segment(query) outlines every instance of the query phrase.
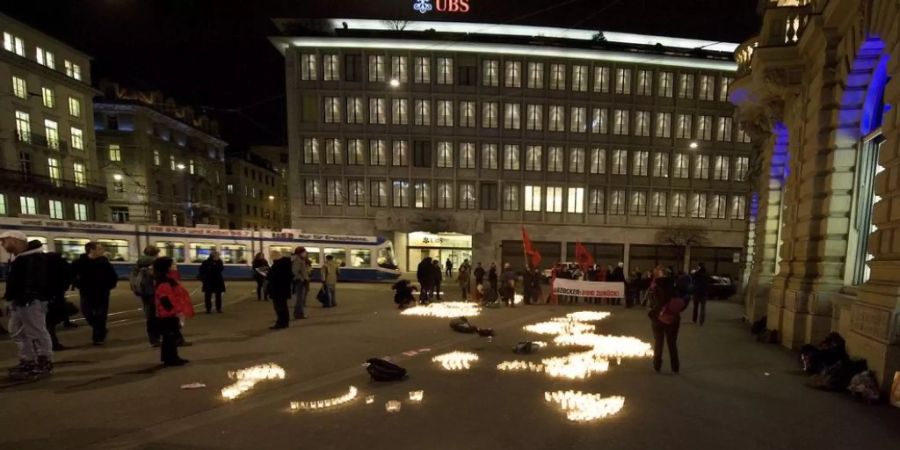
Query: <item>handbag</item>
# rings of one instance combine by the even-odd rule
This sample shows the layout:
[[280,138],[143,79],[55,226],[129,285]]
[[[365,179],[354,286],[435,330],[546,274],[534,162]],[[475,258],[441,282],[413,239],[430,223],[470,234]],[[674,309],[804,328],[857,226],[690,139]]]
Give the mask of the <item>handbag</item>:
[[680,318],[680,314],[686,307],[685,301],[680,297],[674,297],[662,307],[658,316],[658,320],[664,324],[669,325],[673,324]]
[[328,294],[323,286],[319,291],[316,296],[317,300],[324,306],[328,306],[330,302],[329,301]]

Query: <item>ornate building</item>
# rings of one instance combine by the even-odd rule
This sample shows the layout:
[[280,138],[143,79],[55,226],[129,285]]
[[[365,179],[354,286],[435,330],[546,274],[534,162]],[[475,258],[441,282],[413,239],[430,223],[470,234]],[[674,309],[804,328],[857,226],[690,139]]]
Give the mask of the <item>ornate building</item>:
[[846,338],[851,355],[865,358],[886,388],[900,364],[900,158],[900,26],[900,4],[895,0],[773,0],[760,2],[764,20],[760,35],[740,45],[735,53],[739,68],[729,97],[739,110],[739,119],[753,136],[756,152],[753,190],[759,204],[751,212],[749,288],[746,293],[747,317],[752,321],[767,315],[768,328],[778,330],[783,344],[791,348],[820,341],[828,332],[837,331]]
[[[283,207],[286,203],[286,184],[283,172],[278,170],[273,162],[257,153],[258,147],[254,147],[249,151],[227,157],[226,162],[226,177],[227,207],[229,219],[228,228],[273,230],[278,231],[289,227],[289,208]],[[268,147],[260,150],[270,150],[277,155],[279,147]]]
[[[726,97],[736,66],[730,57],[737,44],[584,30],[445,22],[386,22],[375,20],[334,19],[313,27],[310,21],[278,20],[283,35],[271,39],[286,61],[292,227],[315,232],[376,233],[393,241],[402,270],[413,268],[425,255],[441,259],[508,262],[522,267],[521,227],[524,223],[547,264],[572,259],[575,241],[584,242],[600,262],[648,269],[657,264],[681,267],[704,260],[715,272],[736,277],[740,274],[748,200],[749,137],[734,123],[734,109]],[[686,226],[705,228],[708,244],[680,252],[660,242],[659,231]]]

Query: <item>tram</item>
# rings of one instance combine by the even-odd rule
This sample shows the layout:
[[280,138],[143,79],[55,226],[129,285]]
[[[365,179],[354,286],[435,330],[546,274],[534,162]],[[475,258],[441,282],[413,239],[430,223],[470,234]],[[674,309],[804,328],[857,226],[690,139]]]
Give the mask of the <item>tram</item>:
[[[174,258],[182,279],[189,280],[197,277],[200,264],[214,250],[218,251],[224,263],[224,277],[228,280],[252,279],[251,262],[257,253],[262,252],[268,260],[272,251],[290,254],[297,245],[305,247],[312,262],[314,280],[320,280],[320,267],[327,255],[331,255],[341,267],[339,281],[386,281],[399,279],[400,273],[394,261],[392,242],[376,236],[337,235],[304,233],[298,230],[267,231],[249,230],[230,230],[217,228],[122,224],[28,218],[0,218],[0,230],[20,230],[31,240],[43,242],[45,251],[59,253],[72,262],[84,252],[84,245],[90,241],[97,241],[105,247],[107,255],[120,277],[124,278],[129,275],[138,257],[146,246],[155,245],[161,250],[160,254]],[[9,256],[0,248],[0,265],[5,266]],[[0,271],[0,277],[5,273],[4,266]]]

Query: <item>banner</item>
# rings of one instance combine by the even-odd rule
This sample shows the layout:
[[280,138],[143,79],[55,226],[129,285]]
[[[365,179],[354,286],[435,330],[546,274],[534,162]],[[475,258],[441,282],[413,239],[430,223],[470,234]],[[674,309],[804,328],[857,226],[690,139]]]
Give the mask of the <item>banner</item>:
[[595,282],[564,279],[557,278],[553,282],[552,291],[555,295],[594,298],[625,298],[625,284],[622,282]]
[[538,268],[542,259],[540,252],[534,248],[529,236],[524,226],[522,226],[523,247],[526,258],[530,269]]

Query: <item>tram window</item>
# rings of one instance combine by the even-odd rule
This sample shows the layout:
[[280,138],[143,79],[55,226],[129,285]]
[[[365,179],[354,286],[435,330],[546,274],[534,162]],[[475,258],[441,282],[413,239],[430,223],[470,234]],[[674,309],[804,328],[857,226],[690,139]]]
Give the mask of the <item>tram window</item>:
[[377,263],[379,267],[391,269],[397,269],[396,263],[394,261],[392,249],[389,247],[385,247],[378,250],[378,256]]
[[155,242],[156,247],[160,249],[160,256],[171,257],[177,263],[181,263],[185,262],[185,246],[183,243],[171,242]]
[[28,242],[37,241],[39,241],[43,245],[42,250],[42,252],[52,251],[47,247],[47,238],[43,237],[35,236],[27,236]]
[[[293,247],[289,246],[282,246],[274,245],[269,247],[269,253],[265,256],[271,260],[271,253],[276,251],[280,253],[282,257],[292,255],[293,251]],[[275,261],[269,261],[270,264]]]
[[84,253],[84,247],[89,241],[88,239],[66,238],[56,238],[54,241],[55,250],[61,254],[66,259],[70,261],[77,259],[80,255]]
[[332,255],[339,267],[346,267],[346,249],[340,248],[324,248],[324,255]]
[[371,250],[354,249],[350,251],[352,255],[351,262],[351,267],[371,267]]
[[306,247],[307,253],[312,265],[320,265],[322,261],[321,252],[320,254],[321,249],[314,247]]
[[212,251],[216,250],[216,246],[212,244],[199,243],[189,243],[190,253],[190,261],[194,263],[199,263],[207,259],[209,255]]
[[230,264],[247,264],[246,251],[246,245],[230,244],[225,244],[221,246],[221,256],[223,263]]
[[103,245],[105,249],[105,253],[110,261],[129,261],[129,245],[127,240],[98,240],[99,243]]

